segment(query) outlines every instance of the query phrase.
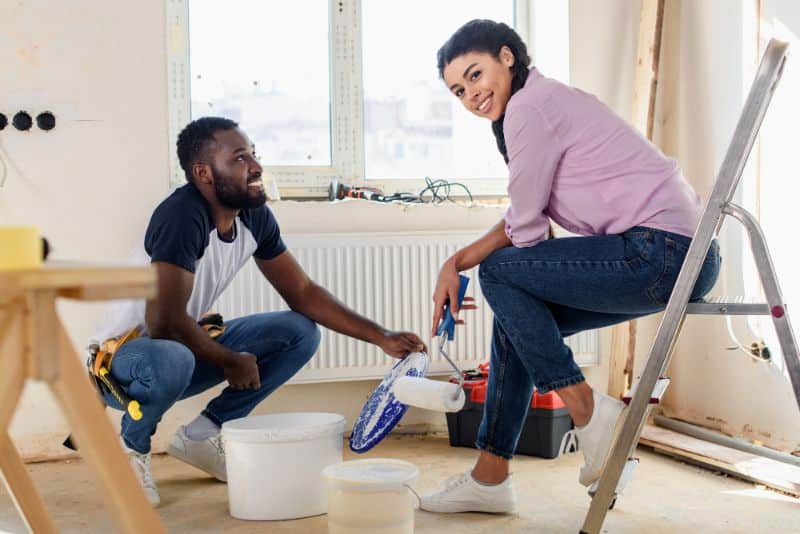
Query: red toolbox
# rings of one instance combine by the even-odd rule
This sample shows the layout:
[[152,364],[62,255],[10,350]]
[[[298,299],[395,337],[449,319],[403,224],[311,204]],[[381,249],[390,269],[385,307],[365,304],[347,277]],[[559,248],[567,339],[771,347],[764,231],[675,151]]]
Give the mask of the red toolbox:
[[[524,426],[517,447],[516,454],[521,454],[549,458],[557,458],[563,435],[573,428],[573,423],[564,403],[554,391],[542,395],[534,391]],[[464,408],[459,413],[446,413],[450,445],[454,446],[474,448],[479,426],[483,415],[483,409],[487,392],[489,364],[484,362],[478,370],[465,372],[464,388],[466,397]],[[457,383],[456,378],[450,380]]]

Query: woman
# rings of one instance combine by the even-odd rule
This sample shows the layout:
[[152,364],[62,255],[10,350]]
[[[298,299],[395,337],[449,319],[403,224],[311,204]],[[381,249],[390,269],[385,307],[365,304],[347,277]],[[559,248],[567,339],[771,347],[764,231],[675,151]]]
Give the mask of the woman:
[[[565,403],[574,422],[585,461],[578,480],[587,487],[600,477],[624,405],[620,401],[591,390],[563,339],[580,331],[603,327],[662,310],[667,302],[702,212],[700,199],[683,177],[674,159],[668,158],[593,96],[545,77],[530,65],[525,44],[507,24],[475,19],[459,29],[438,51],[438,70],[447,87],[469,112],[491,121],[497,145],[509,168],[509,206],[504,219],[478,240],[455,253],[441,268],[434,296],[434,326],[438,323],[447,300],[457,317],[458,273],[478,265],[482,291],[495,316],[488,393],[476,444],[480,452],[474,468],[447,481],[443,490],[423,498],[422,508],[433,512],[511,512],[516,505],[509,469],[534,387],[541,393],[555,390]],[[714,285],[721,265],[716,241],[708,252],[691,298],[703,297]],[[548,239],[549,218],[578,237]]]

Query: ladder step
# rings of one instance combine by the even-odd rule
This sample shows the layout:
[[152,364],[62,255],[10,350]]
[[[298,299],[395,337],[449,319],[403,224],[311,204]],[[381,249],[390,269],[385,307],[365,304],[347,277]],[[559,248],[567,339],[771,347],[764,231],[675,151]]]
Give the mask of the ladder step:
[[[660,377],[656,383],[650,399],[649,404],[659,404],[670,382],[670,378],[666,377]],[[623,401],[626,405],[630,403],[637,389],[639,382],[638,378],[629,392],[623,396]]]
[[[639,458],[629,458],[626,462],[621,475],[617,483],[615,491],[615,501],[617,496],[622,494],[630,479],[635,468],[639,462]],[[593,498],[599,486],[599,479],[589,487],[588,494]]]
[[686,314],[736,315],[771,315],[770,309],[768,303],[760,302],[750,297],[728,296],[723,296],[719,297],[712,297],[689,303],[686,310]]

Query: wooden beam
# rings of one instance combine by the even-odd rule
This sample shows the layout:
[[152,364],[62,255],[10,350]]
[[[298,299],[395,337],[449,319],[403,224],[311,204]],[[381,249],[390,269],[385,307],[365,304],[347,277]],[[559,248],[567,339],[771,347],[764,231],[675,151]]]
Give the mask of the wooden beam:
[[[642,0],[634,91],[632,107],[631,122],[643,135],[652,141],[657,89],[664,7],[664,0]],[[608,395],[620,399],[632,383],[635,361],[636,335],[636,321],[630,321],[614,327],[612,331],[612,346],[609,366],[608,387]]]
[[637,59],[631,121],[648,139],[652,140],[660,57],[664,7],[664,0],[643,0],[642,5],[640,19]]
[[689,436],[670,430],[646,424],[640,438],[640,445],[650,446],[655,450],[699,465],[724,472],[745,480],[765,485],[789,494],[800,497],[800,467],[750,453],[734,449]]

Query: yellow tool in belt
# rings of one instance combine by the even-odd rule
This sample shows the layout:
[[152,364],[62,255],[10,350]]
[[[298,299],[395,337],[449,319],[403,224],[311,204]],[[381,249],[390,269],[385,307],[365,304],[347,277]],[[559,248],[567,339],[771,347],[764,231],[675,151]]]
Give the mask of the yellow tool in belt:
[[87,364],[91,376],[100,391],[107,391],[124,407],[131,418],[137,421],[143,416],[139,402],[128,397],[121,387],[113,377],[110,372],[113,356],[120,346],[129,341],[139,336],[139,328],[134,328],[120,336],[106,340],[101,346],[94,345],[89,348],[90,354]]

